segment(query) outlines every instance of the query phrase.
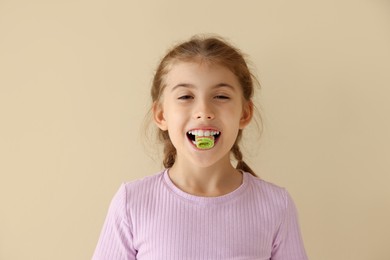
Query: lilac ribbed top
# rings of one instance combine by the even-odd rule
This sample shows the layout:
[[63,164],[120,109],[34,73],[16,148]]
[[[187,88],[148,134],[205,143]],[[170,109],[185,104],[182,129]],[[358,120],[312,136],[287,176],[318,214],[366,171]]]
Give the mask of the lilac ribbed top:
[[277,186],[257,178],[248,173],[244,172],[242,185],[231,193],[217,197],[199,197],[184,192],[176,187],[169,178],[168,171],[164,171],[137,181],[126,183],[121,186],[112,201],[96,248],[93,256],[94,260],[138,259],[157,260],[198,260],[202,259],[213,260],[221,259],[250,260],[307,260],[301,236],[295,207],[293,202],[286,190]]

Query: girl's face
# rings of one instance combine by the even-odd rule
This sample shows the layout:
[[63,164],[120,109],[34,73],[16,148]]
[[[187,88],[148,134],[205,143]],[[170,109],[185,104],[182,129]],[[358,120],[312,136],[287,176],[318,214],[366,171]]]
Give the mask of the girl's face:
[[[230,161],[230,151],[237,137],[239,130],[244,128],[250,122],[253,112],[252,103],[244,100],[241,87],[236,76],[228,69],[220,65],[214,64],[194,62],[177,62],[172,67],[165,79],[166,86],[159,104],[154,104],[153,110],[156,123],[161,130],[168,131],[171,140],[177,151],[176,161],[192,167],[208,167],[220,162]],[[195,136],[203,133],[203,135],[210,134],[215,136],[215,143],[213,147],[208,149],[200,149],[193,143]]]

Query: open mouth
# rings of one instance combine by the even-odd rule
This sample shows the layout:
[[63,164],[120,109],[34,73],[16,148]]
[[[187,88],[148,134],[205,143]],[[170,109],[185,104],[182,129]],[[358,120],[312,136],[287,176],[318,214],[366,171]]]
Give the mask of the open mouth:
[[191,141],[193,145],[199,149],[210,149],[214,146],[221,134],[219,131],[211,130],[191,130],[186,133],[189,140]]

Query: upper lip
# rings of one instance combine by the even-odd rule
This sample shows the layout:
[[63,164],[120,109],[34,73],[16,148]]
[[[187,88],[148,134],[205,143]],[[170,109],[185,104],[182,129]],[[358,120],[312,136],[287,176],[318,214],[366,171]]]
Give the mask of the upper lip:
[[199,130],[206,130],[213,131],[217,131],[221,132],[220,131],[219,129],[215,127],[205,126],[201,126],[199,127],[192,128],[188,130],[187,129],[187,133],[188,131]]

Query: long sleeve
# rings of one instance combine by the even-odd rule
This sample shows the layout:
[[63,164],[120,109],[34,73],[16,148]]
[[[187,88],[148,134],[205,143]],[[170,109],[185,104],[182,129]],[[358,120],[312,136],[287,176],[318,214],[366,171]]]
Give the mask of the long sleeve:
[[92,259],[95,260],[131,260],[136,259],[136,251],[133,247],[133,241],[131,220],[128,215],[126,186],[123,184],[118,191],[112,200],[108,212],[104,225],[101,232],[99,240]]
[[294,202],[286,190],[285,194],[286,208],[285,214],[274,241],[271,260],[306,260],[308,259],[305,251],[302,239],[298,220],[296,208]]

